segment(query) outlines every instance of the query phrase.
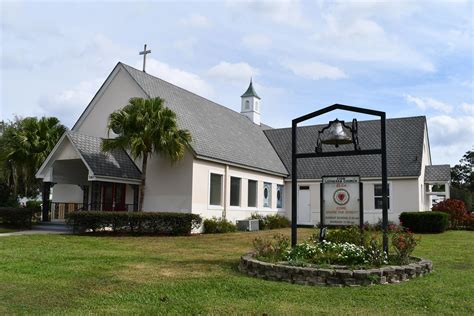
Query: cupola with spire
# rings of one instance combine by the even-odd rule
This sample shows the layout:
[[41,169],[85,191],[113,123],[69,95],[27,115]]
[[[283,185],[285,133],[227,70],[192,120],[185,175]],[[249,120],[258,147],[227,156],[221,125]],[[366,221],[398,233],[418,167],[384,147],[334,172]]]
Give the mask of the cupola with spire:
[[250,81],[249,87],[241,97],[241,113],[250,119],[254,124],[260,125],[260,119],[261,99],[256,92],[253,86],[252,78]]

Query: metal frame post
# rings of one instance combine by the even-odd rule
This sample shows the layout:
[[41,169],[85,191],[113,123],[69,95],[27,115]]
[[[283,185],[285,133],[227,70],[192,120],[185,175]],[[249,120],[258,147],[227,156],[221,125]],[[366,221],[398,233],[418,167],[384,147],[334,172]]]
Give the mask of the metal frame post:
[[296,156],[297,152],[297,122],[293,120],[292,125],[292,215],[291,238],[291,246],[294,247],[297,242],[297,178],[298,180],[297,173],[297,160]]

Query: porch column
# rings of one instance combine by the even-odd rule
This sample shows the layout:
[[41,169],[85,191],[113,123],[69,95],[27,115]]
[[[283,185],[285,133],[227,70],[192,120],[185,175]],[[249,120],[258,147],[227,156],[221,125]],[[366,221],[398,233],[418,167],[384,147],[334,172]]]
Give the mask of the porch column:
[[100,204],[101,200],[101,182],[97,181],[92,181],[91,184],[91,206],[90,210],[99,211],[101,210]]
[[139,197],[139,185],[132,185],[133,191],[133,210],[134,212],[138,211]]
[[83,191],[83,205],[82,209],[87,211],[88,209],[89,211],[89,186],[87,185],[82,185],[81,187]]
[[444,183],[445,187],[445,199],[449,199],[450,197],[450,184],[451,183],[448,182]]
[[42,195],[42,221],[47,222],[45,221],[50,221],[49,217],[50,207],[50,198],[49,200],[51,189],[52,183],[50,182],[43,182]]

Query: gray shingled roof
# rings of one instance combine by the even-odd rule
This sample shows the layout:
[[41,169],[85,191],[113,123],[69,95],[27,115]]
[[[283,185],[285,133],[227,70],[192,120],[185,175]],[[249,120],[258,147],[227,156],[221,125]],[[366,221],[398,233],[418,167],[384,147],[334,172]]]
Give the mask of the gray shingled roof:
[[76,148],[80,153],[95,176],[103,176],[130,179],[141,179],[141,172],[127,153],[123,150],[119,149],[109,152],[103,152],[101,149],[102,139],[98,137],[90,136],[74,132],[68,131],[68,137]]
[[426,166],[425,169],[425,182],[430,182],[430,181],[434,182],[438,181],[445,182],[450,181],[451,177],[451,172],[450,165],[444,164],[446,165],[434,165]]
[[287,171],[285,167],[265,135],[261,127],[253,123],[246,117],[230,109],[155,77],[124,64],[122,64],[138,84],[149,97],[162,97],[165,101],[165,105],[176,113],[179,126],[190,131],[193,138],[192,147],[197,156],[203,157],[250,167],[278,174],[287,175]]
[[[387,119],[387,153],[388,177],[417,176],[421,175],[421,161],[426,120],[425,116],[415,117]],[[298,179],[319,179],[323,176],[348,175],[359,175],[363,177],[381,177],[381,160],[380,155],[369,155],[365,156],[307,158],[298,160]],[[287,168],[291,171],[291,128],[265,130],[265,133]],[[359,121],[359,140],[362,149],[371,149],[380,148],[380,124],[378,120]],[[314,152],[317,138],[318,132],[324,125],[299,127],[297,132],[298,142],[298,152]],[[352,145],[341,145],[338,150],[333,146],[324,146],[323,151],[350,150],[354,149]]]

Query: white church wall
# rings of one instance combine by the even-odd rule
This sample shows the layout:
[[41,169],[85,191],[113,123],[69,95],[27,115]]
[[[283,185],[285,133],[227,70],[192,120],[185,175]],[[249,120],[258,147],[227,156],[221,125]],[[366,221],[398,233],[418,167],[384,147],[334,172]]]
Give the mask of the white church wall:
[[141,89],[125,70],[118,66],[114,74],[113,72],[108,81],[98,93],[87,110],[85,111],[89,111],[78,123],[73,130],[88,135],[102,137],[107,137],[107,124],[109,115],[116,110],[121,108],[127,104],[129,99],[133,97],[147,97]]
[[[389,179],[390,197],[390,208],[388,211],[388,217],[390,221],[398,223],[401,212],[408,211],[416,211],[418,206],[418,192],[417,188],[418,182],[416,178],[410,179]],[[374,185],[381,183],[381,180],[363,180],[364,216],[364,221],[373,224],[377,223],[382,217],[382,209],[375,209]],[[320,224],[320,181],[299,181],[298,185],[310,186],[310,203],[311,219],[314,225]],[[291,179],[285,182],[285,194],[286,198],[285,202],[286,216],[291,220]]]
[[[247,218],[253,213],[258,213],[263,215],[279,213],[285,215],[285,208],[277,209],[277,185],[284,185],[283,177],[268,174],[232,166],[227,166],[223,164],[199,159],[195,159],[193,165],[193,199],[192,212],[200,215],[204,218],[223,217],[224,211],[227,219],[233,221]],[[210,174],[213,173],[223,175],[222,194],[222,206],[214,206],[209,204],[210,186]],[[230,177],[236,177],[241,179],[241,183],[240,206],[230,206]],[[253,180],[257,181],[257,207],[248,207],[248,180]],[[271,201],[271,207],[264,207],[263,194],[264,181],[272,184]],[[285,203],[286,196],[284,192],[283,203]]]
[[81,188],[77,185],[73,184],[55,184],[52,189],[52,202],[56,202],[79,203],[83,203],[83,192]]
[[193,156],[187,151],[183,159],[173,164],[167,159],[163,158],[158,155],[154,155],[149,158],[148,163],[144,202],[143,207],[143,211],[159,211],[182,212],[191,212],[192,180]]
[[423,149],[423,153],[421,159],[422,164],[421,167],[421,172],[418,181],[419,202],[419,206],[417,210],[424,211],[430,211],[430,197],[426,195],[426,189],[424,181],[425,173],[425,167],[432,164],[431,162],[431,158],[429,142],[429,138],[427,129],[425,126],[424,138]]

